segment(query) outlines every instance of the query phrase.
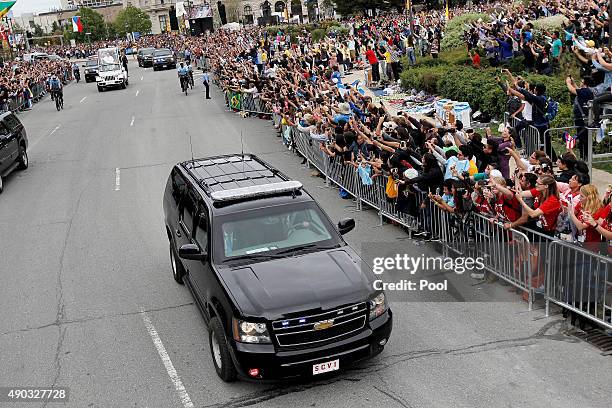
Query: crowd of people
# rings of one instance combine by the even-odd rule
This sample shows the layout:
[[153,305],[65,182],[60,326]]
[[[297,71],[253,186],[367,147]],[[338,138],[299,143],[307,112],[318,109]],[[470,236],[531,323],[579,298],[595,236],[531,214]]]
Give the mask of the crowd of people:
[[[282,123],[308,136],[330,160],[337,160],[357,170],[364,186],[372,185],[375,178],[385,178],[387,198],[394,203],[396,210],[413,215],[422,220],[418,235],[429,239],[432,234],[427,221],[429,202],[469,223],[469,214],[479,213],[509,229],[523,227],[543,236],[558,237],[597,252],[608,253],[612,232],[611,191],[600,191],[590,182],[588,166],[571,151],[556,156],[556,152],[535,151],[529,158],[521,157],[520,142],[516,129],[506,125],[500,128],[501,136],[495,138],[488,128],[485,132],[465,128],[459,119],[436,125],[427,120],[405,114],[393,115],[383,103],[377,104],[356,84],[342,84],[342,74],[337,61],[322,51],[342,47],[342,40],[327,37],[317,44],[307,39],[294,46],[283,44],[282,37],[269,35],[264,31],[252,30],[235,33],[222,32],[214,34],[203,47],[205,54],[213,56],[212,66],[222,88],[229,91],[240,91],[253,94],[282,118]],[[540,83],[532,86],[509,74],[505,82],[507,93],[532,106],[532,121],[546,123],[545,88]],[[383,38],[378,37],[371,38],[378,45],[390,43]],[[374,48],[366,45],[366,52]]]
[[56,75],[65,82],[71,79],[71,75],[70,62],[63,60],[33,60],[29,61],[19,60],[9,61],[0,64],[0,111],[23,109],[30,109],[35,99],[41,96],[46,90],[46,83],[51,75]]

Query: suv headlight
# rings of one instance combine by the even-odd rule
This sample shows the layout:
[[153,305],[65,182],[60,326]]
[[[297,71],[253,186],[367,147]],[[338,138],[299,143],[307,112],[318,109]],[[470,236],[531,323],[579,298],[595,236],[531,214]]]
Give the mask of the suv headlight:
[[370,321],[382,315],[387,309],[387,305],[386,298],[384,293],[381,293],[369,301],[369,319]]
[[271,343],[270,337],[265,323],[258,323],[250,322],[233,318],[233,336],[236,341],[247,343]]

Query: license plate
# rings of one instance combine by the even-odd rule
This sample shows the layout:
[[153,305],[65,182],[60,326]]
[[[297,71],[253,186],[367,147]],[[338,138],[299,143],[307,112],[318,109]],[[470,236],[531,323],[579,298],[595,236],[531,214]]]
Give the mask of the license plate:
[[339,359],[331,361],[328,362],[320,363],[313,365],[313,375],[315,375],[329,372],[339,370]]

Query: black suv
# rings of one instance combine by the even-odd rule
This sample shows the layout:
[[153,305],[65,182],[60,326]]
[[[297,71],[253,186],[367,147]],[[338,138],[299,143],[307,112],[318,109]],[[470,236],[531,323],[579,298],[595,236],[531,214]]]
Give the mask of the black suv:
[[83,66],[85,68],[84,73],[84,75],[86,83],[93,82],[97,81],[96,80],[96,76],[98,75],[98,61],[93,59],[89,59],[91,60],[87,60]]
[[182,162],[174,167],[166,185],[163,203],[166,231],[170,244],[170,257],[174,280],[188,286],[208,326],[210,350],[217,374],[225,381],[241,378],[260,380],[322,374],[344,368],[352,362],[374,356],[382,351],[391,333],[392,313],[382,291],[373,289],[374,274],[340,236],[355,228],[354,219],[344,219],[336,227],[298,181],[293,181],[254,155],[227,155]]
[[176,69],[177,63],[174,53],[170,49],[164,48],[156,49],[153,54],[153,70],[156,71],[163,68],[172,68]]
[[153,54],[155,50],[155,48],[144,48],[137,51],[137,58],[139,67],[142,67],[153,66]]
[[27,135],[24,127],[17,117],[11,112],[0,113],[0,194],[3,190],[3,177],[5,177],[15,169],[26,169],[29,165],[27,153],[27,148],[28,144]]

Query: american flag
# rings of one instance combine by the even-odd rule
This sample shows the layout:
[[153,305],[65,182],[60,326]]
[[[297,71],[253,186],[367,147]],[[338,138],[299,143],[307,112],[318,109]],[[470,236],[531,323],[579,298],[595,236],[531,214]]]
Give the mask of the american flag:
[[565,141],[567,150],[568,149],[572,149],[575,147],[576,143],[576,138],[575,136],[571,136],[568,132],[564,132],[563,135],[563,140]]

